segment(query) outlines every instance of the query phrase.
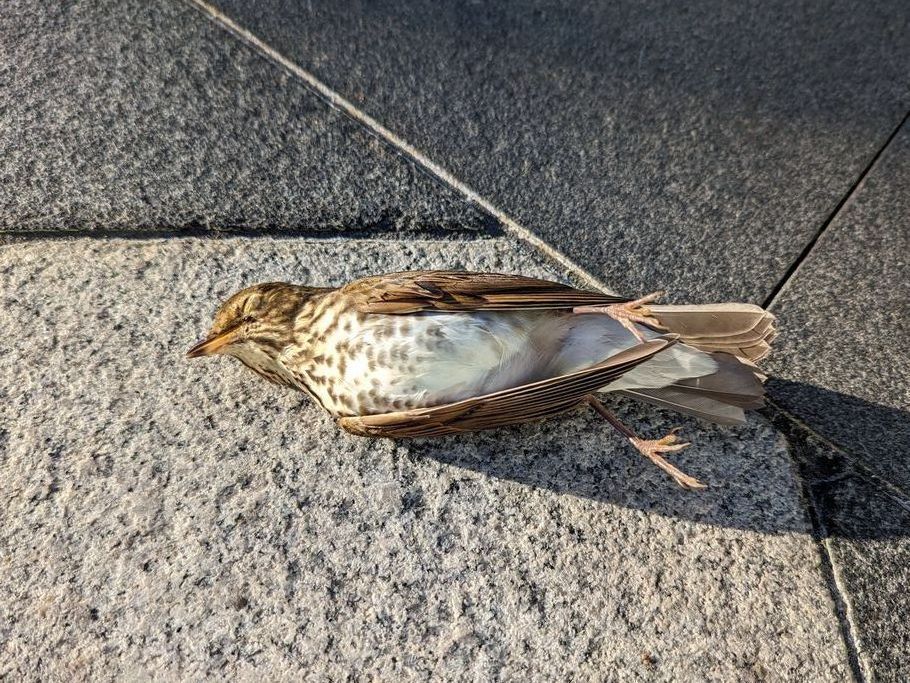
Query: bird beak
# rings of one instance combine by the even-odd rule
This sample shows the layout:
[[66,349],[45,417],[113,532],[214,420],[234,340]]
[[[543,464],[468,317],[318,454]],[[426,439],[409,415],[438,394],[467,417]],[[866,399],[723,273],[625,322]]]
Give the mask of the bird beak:
[[237,328],[232,328],[218,334],[210,336],[189,349],[185,355],[189,358],[194,358],[212,355],[218,353],[221,349],[234,341]]

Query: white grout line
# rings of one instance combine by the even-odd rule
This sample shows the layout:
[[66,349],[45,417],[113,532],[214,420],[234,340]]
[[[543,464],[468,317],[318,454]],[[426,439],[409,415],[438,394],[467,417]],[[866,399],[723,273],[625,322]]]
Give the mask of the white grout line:
[[827,555],[831,577],[841,605],[834,607],[843,609],[843,616],[847,626],[847,632],[843,635],[850,641],[844,644],[855,657],[860,683],[873,680],[870,664],[867,660],[862,644],[861,633],[858,627],[851,595],[845,581],[839,564],[835,562],[836,553],[834,545],[829,536],[821,541],[823,550]]
[[305,83],[335,108],[343,112],[369,129],[434,176],[498,219],[509,233],[531,245],[593,287],[611,293],[616,292],[599,278],[574,262],[567,256],[534,234],[441,166],[430,159],[422,152],[387,128],[297,64],[293,62],[204,0],[186,0],[234,35],[290,72]]

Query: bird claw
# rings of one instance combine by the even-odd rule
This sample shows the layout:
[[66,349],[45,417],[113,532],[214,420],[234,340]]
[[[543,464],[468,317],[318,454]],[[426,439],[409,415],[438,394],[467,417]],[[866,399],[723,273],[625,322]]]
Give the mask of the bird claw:
[[654,440],[645,440],[637,436],[623,424],[593,395],[589,395],[586,402],[593,407],[595,411],[603,417],[618,431],[626,437],[637,450],[672,477],[682,487],[689,490],[702,489],[707,487],[698,480],[685,474],[662,457],[662,454],[681,450],[689,446],[689,442],[680,442],[676,434],[681,428],[674,428],[662,438]]
[[648,440],[635,437],[629,439],[633,446],[642,454],[667,473],[684,489],[693,490],[707,488],[704,484],[697,479],[684,473],[665,459],[662,454],[680,451],[692,444],[688,442],[680,442],[676,434],[679,428],[675,428],[668,434],[660,439]]
[[663,330],[664,328],[646,305],[661,297],[663,292],[657,291],[630,302],[598,306],[581,306],[572,310],[576,313],[603,313],[614,319],[635,336],[639,343],[643,343],[647,340],[634,323],[642,324],[657,329]]

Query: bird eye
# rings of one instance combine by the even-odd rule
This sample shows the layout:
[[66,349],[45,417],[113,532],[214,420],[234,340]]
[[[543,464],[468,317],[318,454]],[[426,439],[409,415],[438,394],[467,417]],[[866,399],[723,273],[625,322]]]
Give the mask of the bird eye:
[[254,319],[253,315],[249,312],[244,310],[246,308],[245,304],[237,307],[234,311],[233,318],[236,325],[245,324],[253,321]]

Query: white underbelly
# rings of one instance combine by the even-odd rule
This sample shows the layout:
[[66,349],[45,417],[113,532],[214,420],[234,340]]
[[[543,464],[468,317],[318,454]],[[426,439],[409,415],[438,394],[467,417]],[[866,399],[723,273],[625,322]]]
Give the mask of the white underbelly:
[[[337,415],[381,413],[411,408],[440,405],[523,383],[541,371],[545,352],[535,334],[540,330],[542,320],[553,314],[538,312],[491,312],[487,313],[430,313],[399,316],[374,314],[359,322],[354,332],[339,332],[328,337],[315,354],[325,356],[340,348],[345,349],[345,361],[338,370],[337,380],[324,386],[313,382],[312,391],[327,410]],[[337,328],[344,330],[344,321]]]
[[[602,315],[573,315],[550,311],[431,313],[400,315],[372,314],[358,319],[355,312],[349,322],[344,316],[314,351],[316,358],[332,358],[328,377],[316,375],[306,382],[308,391],[333,415],[361,415],[440,405],[580,370],[638,343],[632,335],[614,320]],[[715,364],[706,354],[678,346],[635,369],[608,389],[664,386],[681,377],[700,376],[714,371]]]

